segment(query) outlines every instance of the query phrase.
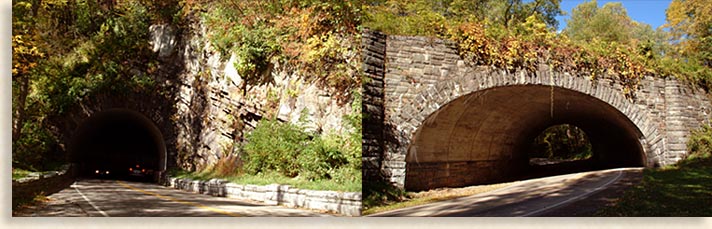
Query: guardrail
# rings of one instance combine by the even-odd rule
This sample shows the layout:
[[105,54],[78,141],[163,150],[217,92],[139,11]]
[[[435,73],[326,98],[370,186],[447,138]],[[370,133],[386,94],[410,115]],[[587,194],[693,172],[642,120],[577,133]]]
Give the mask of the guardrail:
[[192,192],[215,196],[257,201],[272,205],[280,205],[295,208],[304,208],[316,210],[321,210],[347,216],[360,216],[362,207],[362,194],[359,192],[348,192],[326,191],[300,189],[285,185],[274,184],[262,186],[258,185],[246,185],[230,183],[225,180],[217,179],[213,179],[208,181],[202,180],[196,180],[168,177],[166,185],[174,188]]

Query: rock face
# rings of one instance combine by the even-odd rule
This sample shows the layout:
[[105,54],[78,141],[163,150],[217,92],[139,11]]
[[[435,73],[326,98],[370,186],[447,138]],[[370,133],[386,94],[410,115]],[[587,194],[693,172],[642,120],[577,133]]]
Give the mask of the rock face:
[[624,96],[622,84],[615,75],[608,75],[592,81],[588,76],[557,72],[544,65],[534,72],[522,71],[509,72],[487,66],[473,66],[459,56],[455,45],[448,41],[420,37],[390,36],[368,32],[364,37],[364,69],[369,83],[364,88],[364,116],[373,118],[364,122],[364,177],[379,177],[408,189],[425,189],[447,186],[459,186],[492,182],[515,173],[527,165],[526,148],[539,133],[549,126],[566,123],[573,124],[583,129],[591,137],[596,161],[607,166],[655,166],[671,164],[685,157],[687,153],[686,143],[690,132],[709,120],[712,106],[703,91],[689,86],[675,79],[649,76],[643,78],[632,97]]
[[165,169],[178,167],[189,170],[205,168],[215,164],[220,159],[236,153],[236,143],[242,142],[245,134],[252,130],[260,119],[267,118],[296,123],[301,120],[307,130],[325,134],[330,133],[339,134],[348,131],[342,121],[344,115],[352,113],[349,101],[339,104],[329,91],[305,80],[299,76],[280,71],[278,66],[271,74],[274,80],[266,84],[243,87],[243,80],[235,68],[236,56],[223,56],[213,48],[207,37],[207,30],[199,20],[185,26],[159,25],[150,26],[150,39],[148,43],[155,53],[159,64],[157,72],[152,76],[155,83],[152,90],[125,92],[99,92],[85,98],[67,112],[52,119],[62,144],[69,153],[70,161],[82,161],[71,152],[78,145],[83,144],[76,133],[85,128],[87,122],[98,114],[119,110],[135,113],[148,119],[160,132],[162,142],[157,143],[165,146],[160,158],[165,158]]
[[[344,115],[351,113],[349,104],[338,104],[328,91],[305,81],[299,76],[280,71],[278,67],[271,73],[274,81],[263,85],[249,86],[243,92],[243,80],[235,68],[235,64],[238,60],[234,55],[227,57],[222,56],[212,46],[207,38],[206,28],[200,23],[194,23],[191,28],[175,36],[180,36],[181,43],[176,48],[172,43],[176,38],[165,38],[175,30],[168,26],[154,26],[154,47],[160,47],[158,54],[178,52],[185,68],[178,79],[176,112],[170,119],[175,120],[177,137],[175,151],[179,166],[190,169],[193,165],[197,169],[214,164],[217,160],[234,152],[233,144],[241,141],[246,132],[254,128],[260,118],[272,118],[295,123],[302,119],[307,130],[322,133],[341,133],[345,131],[342,121]],[[163,49],[168,47],[175,47],[176,51]]]

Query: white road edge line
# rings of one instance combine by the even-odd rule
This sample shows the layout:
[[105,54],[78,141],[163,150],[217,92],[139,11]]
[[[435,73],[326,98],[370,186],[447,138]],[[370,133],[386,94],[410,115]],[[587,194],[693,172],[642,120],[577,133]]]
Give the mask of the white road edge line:
[[525,217],[533,215],[550,209],[564,204],[581,198],[587,196],[600,190],[615,182],[619,179],[622,174],[622,170],[618,170],[618,173],[616,177],[605,184],[600,186],[595,189],[591,191],[577,196],[567,200],[558,203],[538,210],[533,212],[528,213],[521,216]]
[[109,215],[105,212],[100,209],[91,201],[90,201],[88,197],[87,197],[75,186],[76,182],[72,184],[71,187],[73,187],[91,206],[105,217],[109,217]]

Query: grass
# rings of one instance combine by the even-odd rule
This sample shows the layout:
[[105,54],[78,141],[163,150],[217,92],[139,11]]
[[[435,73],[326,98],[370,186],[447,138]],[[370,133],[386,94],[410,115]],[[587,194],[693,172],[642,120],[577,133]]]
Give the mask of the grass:
[[373,198],[365,201],[362,213],[363,215],[367,215],[404,208],[408,207],[421,205],[434,202],[448,200],[477,194],[491,191],[509,186],[516,182],[508,182],[510,183],[505,183],[486,185],[480,185],[461,188],[444,188],[420,192],[407,192],[403,193],[400,199],[389,198],[382,201],[374,201]]
[[178,171],[174,171],[172,175],[178,178],[185,178],[199,180],[209,180],[214,178],[225,179],[236,184],[244,184],[263,185],[276,184],[289,185],[300,189],[319,190],[325,190],[351,192],[361,192],[361,182],[351,181],[341,182],[334,180],[328,179],[312,181],[298,178],[300,177],[292,178],[286,177],[276,173],[266,173],[254,175],[245,174],[228,176],[218,176],[209,172],[198,173],[194,172]]
[[613,206],[606,207],[597,212],[597,216],[680,216],[712,216],[712,157],[709,152],[700,156],[692,157],[676,165],[658,169],[646,169],[643,174],[643,178],[641,182],[623,195],[619,201]]
[[16,180],[27,177],[32,173],[31,171],[20,169],[12,168],[12,179],[13,181]]

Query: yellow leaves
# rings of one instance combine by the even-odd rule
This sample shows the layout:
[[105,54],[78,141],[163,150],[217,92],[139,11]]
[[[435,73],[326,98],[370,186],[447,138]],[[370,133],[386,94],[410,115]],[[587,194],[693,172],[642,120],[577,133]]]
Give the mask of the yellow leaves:
[[22,75],[26,74],[38,65],[37,63],[40,59],[44,57],[44,53],[41,52],[38,47],[35,46],[33,40],[28,40],[24,39],[23,35],[15,35],[12,37],[13,49],[12,53],[13,57],[12,72],[13,76],[18,75]]
[[494,27],[487,27],[481,23],[465,22],[447,30],[448,38],[454,41],[458,44],[460,55],[478,65],[489,65],[511,71],[522,69],[534,71],[538,68],[538,63],[543,62],[560,71],[568,72],[576,74],[586,74],[595,79],[602,75],[617,76],[623,82],[626,94],[632,93],[636,90],[639,79],[650,72],[647,67],[645,58],[639,55],[635,46],[613,42],[606,42],[596,39],[585,45],[574,44],[566,35],[558,35],[548,30],[544,24],[534,17],[530,17],[527,21],[510,30]]

